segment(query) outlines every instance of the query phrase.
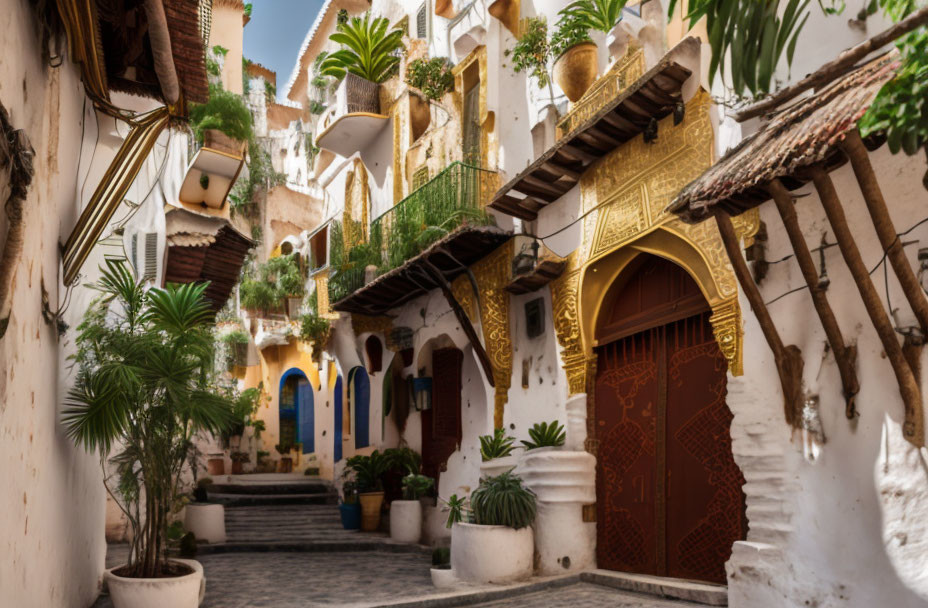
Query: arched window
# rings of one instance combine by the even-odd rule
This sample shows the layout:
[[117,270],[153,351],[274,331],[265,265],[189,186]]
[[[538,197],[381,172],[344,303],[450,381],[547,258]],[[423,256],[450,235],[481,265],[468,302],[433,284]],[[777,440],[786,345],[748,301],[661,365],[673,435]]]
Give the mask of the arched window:
[[354,368],[349,372],[348,381],[349,412],[354,422],[355,448],[361,448],[370,446],[370,434],[369,430],[370,420],[370,385],[368,373],[363,367],[359,366]]
[[334,442],[333,451],[334,457],[334,461],[337,462],[342,459],[343,444],[343,419],[342,386],[342,380],[341,375],[337,376],[333,392],[334,430],[333,436]]
[[314,400],[312,386],[303,372],[296,368],[292,368],[283,374],[280,381],[278,406],[279,410],[279,439],[281,444],[291,445],[301,442],[303,454],[314,452]]

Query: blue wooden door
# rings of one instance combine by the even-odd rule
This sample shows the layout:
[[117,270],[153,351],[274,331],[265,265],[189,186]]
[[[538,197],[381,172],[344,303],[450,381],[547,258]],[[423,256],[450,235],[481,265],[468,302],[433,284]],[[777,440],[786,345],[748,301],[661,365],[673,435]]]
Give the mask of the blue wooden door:
[[357,367],[353,370],[351,386],[353,397],[355,424],[355,448],[369,447],[370,443],[369,429],[370,417],[370,386],[369,377],[366,371],[363,367]]
[[305,377],[300,379],[297,392],[298,402],[299,428],[299,437],[303,447],[301,451],[305,454],[314,452],[314,400],[312,386]]
[[333,394],[334,424],[334,431],[333,435],[334,441],[334,460],[337,462],[342,459],[342,447],[343,436],[342,427],[343,423],[342,402],[342,381],[341,376],[337,377]]

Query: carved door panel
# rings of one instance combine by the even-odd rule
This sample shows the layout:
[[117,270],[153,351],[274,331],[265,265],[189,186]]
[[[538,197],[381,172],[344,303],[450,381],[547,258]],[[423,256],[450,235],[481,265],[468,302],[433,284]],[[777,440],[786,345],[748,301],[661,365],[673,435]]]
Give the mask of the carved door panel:
[[671,263],[653,258],[640,261],[634,275],[606,298],[610,306],[596,332],[600,342],[595,390],[596,436],[599,442],[597,465],[597,553],[600,568],[725,583],[724,563],[730,556],[733,541],[745,538],[747,524],[742,475],[732,456],[730,430],[732,416],[725,402],[727,364],[717,345],[708,319],[711,314],[690,276]]
[[423,470],[425,474],[437,480],[448,459],[460,444],[462,435],[461,412],[462,370],[463,352],[455,348],[445,348],[433,351],[432,362],[432,408],[422,412],[422,446]]
[[668,325],[666,335],[668,362],[667,431],[667,575],[674,577],[725,583],[726,579],[724,564],[730,556],[732,543],[746,537],[747,525],[743,487],[745,480],[732,455],[730,426],[733,417],[725,402],[727,364],[713,336],[707,313]]

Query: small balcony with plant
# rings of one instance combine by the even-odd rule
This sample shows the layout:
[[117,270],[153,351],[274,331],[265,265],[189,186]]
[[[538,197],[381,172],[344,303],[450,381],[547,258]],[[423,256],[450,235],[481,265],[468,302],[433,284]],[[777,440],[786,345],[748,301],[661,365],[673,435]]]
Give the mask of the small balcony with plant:
[[318,66],[320,76],[333,78],[338,82],[333,103],[320,115],[315,146],[347,157],[364,148],[374,140],[387,124],[389,117],[381,113],[380,100],[380,88],[382,83],[397,74],[401,58],[403,30],[389,28],[389,21],[384,17],[372,18],[369,12],[360,17],[352,17],[338,24],[336,32],[330,36],[330,40],[340,45],[339,49],[326,55]]
[[372,281],[389,273],[401,273],[399,269],[437,243],[467,228],[492,227],[493,219],[482,207],[495,190],[498,182],[495,172],[456,161],[386,212],[371,222],[367,240],[360,237],[365,233],[351,219],[346,222],[332,222],[329,228],[329,298],[335,310],[346,310],[338,304]]
[[247,271],[239,287],[240,303],[241,308],[247,311],[251,316],[264,319],[281,319],[285,317],[292,321],[298,319],[305,291],[305,272],[298,255],[292,254],[275,257],[262,264],[257,265]]

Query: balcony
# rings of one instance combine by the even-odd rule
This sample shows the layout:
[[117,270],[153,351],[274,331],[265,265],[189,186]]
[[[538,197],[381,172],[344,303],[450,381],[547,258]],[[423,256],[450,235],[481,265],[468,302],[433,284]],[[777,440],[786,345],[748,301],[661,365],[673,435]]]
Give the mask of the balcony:
[[334,104],[319,118],[319,133],[316,139],[316,145],[320,148],[348,157],[357,151],[365,149],[379,134],[389,121],[389,117],[380,113],[379,85],[349,73],[344,78],[336,91]]
[[333,309],[351,312],[369,312],[369,306],[352,301],[357,291],[373,282],[383,285],[407,281],[408,285],[389,287],[390,295],[373,296],[369,294],[360,299],[381,298],[379,303],[391,308],[422,294],[428,280],[409,281],[402,278],[407,272],[409,264],[437,245],[453,241],[454,257],[462,268],[482,257],[508,238],[502,231],[493,227],[491,217],[484,211],[484,205],[497,187],[497,173],[458,162],[454,162],[391,209],[371,222],[368,240],[363,238],[361,226],[334,222],[330,227],[329,263],[332,270],[329,281],[329,294]]
[[179,197],[180,201],[187,204],[200,205],[219,210],[224,206],[226,199],[244,164],[244,143],[230,138],[219,131],[209,130],[205,134],[205,144],[198,148],[189,166],[180,190]]

